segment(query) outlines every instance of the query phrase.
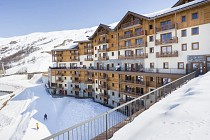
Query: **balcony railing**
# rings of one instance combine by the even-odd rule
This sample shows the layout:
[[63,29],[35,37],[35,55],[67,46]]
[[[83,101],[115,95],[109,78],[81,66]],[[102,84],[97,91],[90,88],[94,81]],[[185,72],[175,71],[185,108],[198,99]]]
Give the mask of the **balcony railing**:
[[85,55],[93,55],[94,52],[90,51],[92,52],[89,51],[84,52]]
[[172,37],[174,38],[164,40],[160,39],[159,40],[157,39],[155,44],[158,45],[163,45],[167,44],[178,43],[178,37]]
[[99,51],[97,52],[107,52],[108,50],[108,48],[102,48],[97,50]]
[[61,78],[59,78],[55,81],[58,82],[62,82],[65,81]]
[[106,85],[99,85],[99,87],[98,88],[103,90],[107,90],[108,88],[108,86]]
[[146,31],[144,29],[144,31],[134,33],[126,34],[122,35],[124,36],[119,36],[119,38],[120,40],[125,39],[136,37],[144,35],[146,35]]
[[156,52],[156,56],[157,58],[164,57],[178,57],[178,51],[173,51],[171,52]]
[[120,55],[119,58],[120,60],[125,59],[137,59],[144,58],[148,58],[148,54],[146,53],[141,53],[143,54],[129,55]]
[[156,32],[165,31],[166,30],[175,29],[175,24],[167,24],[163,26],[158,28],[159,27],[156,28]]
[[78,91],[79,93],[80,89],[79,87],[73,87],[72,90],[74,91]]
[[105,57],[98,57],[98,60],[102,61],[105,60],[109,60],[109,57],[107,56],[103,56]]
[[72,77],[79,77],[81,75],[79,74],[72,74]]
[[99,76],[99,78],[98,76],[99,80],[106,80],[107,82],[108,78],[107,76]]
[[98,32],[98,34],[99,36],[108,34],[109,33],[105,30],[103,31]]
[[127,23],[121,25],[121,28],[126,28],[140,25],[142,22],[138,19],[139,20],[135,20],[131,22],[127,22]]
[[79,55],[79,52],[71,52],[71,55]]
[[124,46],[119,46],[119,49],[125,49],[134,48],[143,47],[147,47],[147,42],[143,41],[143,42],[136,44],[131,44],[127,46],[123,45]]
[[142,85],[146,85],[146,82],[144,81],[133,80],[121,79],[121,83],[123,83],[128,84],[126,83],[130,84],[129,83],[133,84]]
[[108,43],[108,39],[104,39],[106,40],[102,40],[98,41],[98,44],[101,44]]
[[83,60],[88,61],[93,61],[93,58],[86,58]]
[[103,98],[105,99],[109,99],[109,95],[107,94],[99,93],[98,95]]
[[80,83],[80,80],[72,80],[72,83]]
[[72,58],[71,61],[80,61],[80,59],[78,58]]
[[135,90],[130,90],[120,89],[120,93],[125,94],[130,96],[137,97],[142,96],[144,94],[134,91]]
[[93,82],[93,80],[85,80],[85,82],[83,83],[88,84],[92,84]]

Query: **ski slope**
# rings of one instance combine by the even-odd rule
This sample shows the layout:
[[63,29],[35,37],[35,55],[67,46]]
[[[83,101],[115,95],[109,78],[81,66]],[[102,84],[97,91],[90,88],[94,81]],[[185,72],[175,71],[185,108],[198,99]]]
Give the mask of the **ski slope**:
[[[25,75],[15,75],[1,78],[0,79],[0,83],[3,88],[3,84],[13,86],[17,88],[14,92],[15,95],[0,112],[0,140],[5,140],[9,139],[14,140],[21,140],[19,139],[28,140],[36,140],[44,138],[52,134],[86,120],[100,114],[110,110],[110,109],[92,101],[91,99],[76,99],[72,97],[53,98],[49,95],[40,79],[42,75],[35,75],[31,80],[27,80]],[[48,120],[44,121],[44,116],[45,112],[48,116]],[[39,124],[40,130],[36,130],[36,125],[37,121]]]
[[149,109],[141,114],[136,118],[135,118],[133,122],[125,126],[117,132],[114,135],[111,140],[168,140],[210,140],[210,91],[210,71],[209,73],[194,79],[185,85],[157,103]]

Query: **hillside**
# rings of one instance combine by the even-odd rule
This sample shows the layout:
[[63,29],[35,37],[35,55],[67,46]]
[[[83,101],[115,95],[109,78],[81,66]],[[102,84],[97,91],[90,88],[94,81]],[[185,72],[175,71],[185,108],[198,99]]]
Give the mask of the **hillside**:
[[[52,48],[63,46],[69,44],[74,42],[72,41],[87,39],[88,36],[91,36],[97,27],[93,27],[91,28],[77,30],[61,31],[60,31],[44,33],[34,33],[27,35],[8,38],[0,38],[0,58],[1,62],[4,62],[7,74],[9,74],[23,72],[27,71],[28,72],[45,72],[51,64],[51,55],[47,52],[51,51]],[[0,69],[2,69],[1,67],[0,65]]]

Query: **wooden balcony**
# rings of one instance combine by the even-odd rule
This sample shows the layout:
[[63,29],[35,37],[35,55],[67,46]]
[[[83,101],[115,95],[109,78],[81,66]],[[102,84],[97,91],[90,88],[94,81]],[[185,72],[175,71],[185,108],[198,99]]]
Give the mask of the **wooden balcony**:
[[178,51],[174,51],[170,52],[156,52],[156,58],[167,57],[178,57]]
[[131,80],[121,79],[121,83],[124,84],[133,84],[131,85],[135,84],[135,86],[140,86],[138,85],[146,86],[146,82],[144,81]]
[[124,46],[119,46],[119,49],[123,49],[136,48],[143,47],[147,47],[147,42],[142,41],[144,42],[137,44],[131,44],[128,46],[122,45]]
[[99,87],[98,88],[103,90],[107,90],[108,88],[108,86],[106,85],[99,85]]
[[134,33],[126,34],[122,36],[119,36],[119,39],[122,40],[133,38],[141,36],[146,35],[146,30],[143,31]]
[[108,48],[102,48],[97,50],[99,51],[97,52],[107,52],[108,50]]
[[87,47],[86,45],[84,49],[93,49],[93,46],[92,45],[88,45]]
[[72,80],[72,83],[76,83],[76,84],[80,83],[80,80]]
[[164,26],[158,28],[157,26],[156,28],[156,32],[159,32],[168,30],[175,29],[176,25],[175,27],[175,24],[168,24]]
[[94,81],[92,80],[88,80],[88,79],[83,82],[86,84],[93,84]]
[[143,94],[133,91],[129,91],[124,89],[120,89],[120,93],[125,95],[135,97],[135,98],[141,96]]
[[71,52],[72,57],[73,56],[75,56],[79,55],[79,52]]
[[94,52],[93,51],[89,52],[91,51],[85,51],[84,54],[87,55],[93,55]]
[[106,40],[102,40],[98,41],[98,45],[101,44],[108,43],[108,39],[104,39]]
[[58,82],[63,82],[64,80],[60,77],[55,81]]
[[89,72],[85,74],[85,77],[92,77],[93,76],[91,72]]
[[120,55],[119,58],[120,60],[127,59],[142,59],[140,58],[144,59],[142,58],[148,58],[148,54],[146,53],[141,53],[143,54],[133,55]]
[[78,58],[72,58],[70,61],[74,62],[79,61],[81,60]]
[[109,57],[107,56],[103,57],[98,57],[98,60],[102,61],[109,60]]
[[79,74],[72,74],[72,77],[79,77],[81,75]]
[[98,32],[99,37],[100,36],[103,36],[108,34],[108,31],[105,30],[103,31]]
[[78,87],[74,87],[73,86],[72,91],[75,91],[79,92],[80,90],[80,88]]
[[93,58],[85,58],[84,61],[93,61]]
[[87,88],[86,87],[85,92],[93,92],[95,90],[92,88]]
[[108,100],[109,99],[109,95],[108,94],[100,93],[99,92],[99,97],[101,97]]
[[121,28],[131,28],[137,26],[138,26],[143,23],[138,19],[131,22],[128,22],[121,25]]
[[157,42],[154,44],[159,45],[163,45],[167,44],[178,43],[178,37],[172,37],[174,38],[163,40],[160,39],[155,41]]
[[101,80],[106,81],[108,80],[108,77],[106,76],[101,76],[97,77],[99,78],[99,80],[103,81]]

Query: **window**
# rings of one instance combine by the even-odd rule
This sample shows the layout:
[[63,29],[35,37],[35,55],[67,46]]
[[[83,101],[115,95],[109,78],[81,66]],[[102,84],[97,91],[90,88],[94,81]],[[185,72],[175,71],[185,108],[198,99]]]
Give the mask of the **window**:
[[186,16],[182,16],[182,22],[186,22]]
[[66,71],[63,72],[66,73]]
[[149,25],[149,28],[150,30],[153,29],[153,25]]
[[172,46],[162,46],[161,49],[161,54],[171,54],[172,50]]
[[83,62],[80,62],[80,65],[83,65]]
[[150,77],[150,80],[151,82],[155,80],[154,79],[153,77]]
[[187,44],[182,44],[182,51],[187,51]]
[[96,91],[98,91],[98,88],[96,88]]
[[154,67],[154,63],[150,63],[150,68],[153,69]]
[[149,36],[149,42],[153,42],[154,41],[154,37],[153,36]]
[[66,80],[66,77],[63,78]]
[[95,57],[97,57],[97,54],[95,54]]
[[112,63],[112,67],[114,67],[114,63]]
[[178,69],[184,69],[184,62],[178,62]]
[[197,42],[193,43],[192,44],[192,50],[199,50],[199,43]]
[[112,103],[114,106],[114,101],[112,99]]
[[164,34],[161,34],[161,41],[163,42],[167,42],[167,41],[172,39],[172,33],[168,33]]
[[137,49],[136,51],[136,55],[140,55],[144,53],[143,49]]
[[136,45],[144,44],[143,43],[143,39],[141,38],[137,39],[136,40]]
[[96,83],[97,85],[97,81],[96,79]]
[[162,31],[163,30],[165,30],[170,28],[171,26],[171,20],[168,20],[160,23]]
[[112,96],[115,96],[115,94],[116,93],[112,92]]
[[181,32],[181,36],[184,37],[188,36],[187,35],[187,34],[186,30],[182,30]]
[[114,35],[111,35],[111,38],[114,38]]
[[195,20],[193,19],[198,19],[198,13],[196,12],[197,13],[192,13],[192,19]]
[[114,77],[114,74],[112,74],[112,77]]
[[95,50],[97,50],[97,47],[95,47]]
[[65,87],[67,87],[67,84],[65,84]]
[[118,51],[118,55],[120,55],[120,51]]
[[127,40],[129,41],[125,41],[125,46],[131,46],[131,40]]
[[112,52],[112,56],[114,56],[114,52]]
[[193,28],[192,29],[192,35],[198,35],[199,33],[199,28],[197,27]]
[[112,83],[112,87],[114,87],[114,83]]
[[163,64],[163,68],[166,69],[170,68],[169,67],[169,66],[168,62],[164,62]]
[[129,50],[126,50],[125,52],[125,56],[132,56],[133,55],[133,51]]
[[112,42],[111,46],[114,47],[114,44]]
[[150,47],[152,48],[149,48],[149,52],[152,53],[154,53],[154,47]]

